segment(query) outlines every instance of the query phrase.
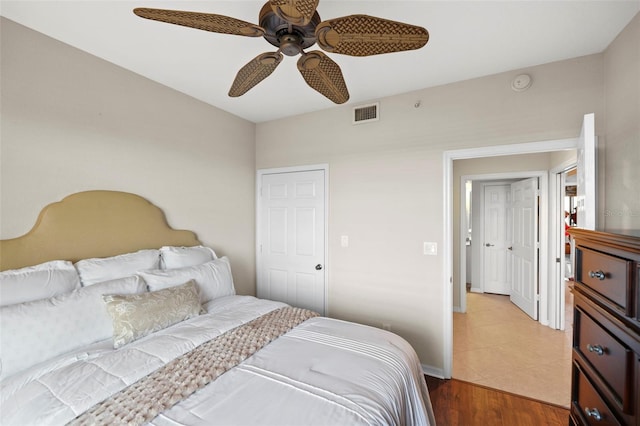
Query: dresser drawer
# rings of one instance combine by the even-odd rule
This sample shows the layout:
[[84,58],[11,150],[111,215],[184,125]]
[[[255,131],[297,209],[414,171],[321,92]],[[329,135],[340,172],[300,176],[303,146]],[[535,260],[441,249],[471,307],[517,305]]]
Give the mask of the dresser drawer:
[[572,414],[576,417],[580,418],[584,424],[591,425],[622,425],[614,415],[597,391],[595,387],[578,366],[575,363],[573,367],[574,373],[574,382],[572,400]]
[[588,249],[584,247],[579,247],[576,251],[576,280],[582,283],[605,297],[617,305],[621,307],[623,311],[629,314],[632,303],[629,299],[629,290],[631,285],[632,267],[633,262]]
[[574,348],[592,367],[606,384],[620,408],[626,413],[632,413],[634,401],[634,386],[633,377],[635,377],[634,364],[634,355],[633,351],[617,339],[608,331],[604,328],[579,306],[575,307],[574,314],[574,327],[575,331],[574,342]]

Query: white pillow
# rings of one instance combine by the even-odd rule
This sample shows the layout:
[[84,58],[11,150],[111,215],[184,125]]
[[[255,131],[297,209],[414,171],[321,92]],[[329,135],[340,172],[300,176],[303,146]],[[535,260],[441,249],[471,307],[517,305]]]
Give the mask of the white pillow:
[[88,286],[96,283],[135,275],[137,271],[142,270],[159,268],[159,250],[155,249],[147,249],[134,252],[111,257],[86,259],[78,261],[75,265],[79,273],[82,286]]
[[230,265],[229,261],[227,257],[222,257],[210,261],[200,265],[168,270],[140,271],[139,273],[148,285],[150,291],[154,291],[182,284],[190,280],[194,280],[198,286],[201,302],[206,303],[214,299],[221,297],[235,294]]
[[211,248],[203,246],[183,247],[165,246],[160,248],[161,264],[161,269],[172,269],[199,265],[217,258],[217,256]]
[[59,294],[70,292],[81,286],[78,274],[72,263],[67,261],[51,261],[33,266],[0,272],[0,306],[3,306],[50,298]]
[[113,327],[111,318],[102,299],[103,294],[129,294],[145,292],[146,286],[144,282],[138,275],[106,282],[83,288],[49,299],[8,306],[0,308],[0,366],[0,380],[52,358],[101,340],[110,339],[113,335]]

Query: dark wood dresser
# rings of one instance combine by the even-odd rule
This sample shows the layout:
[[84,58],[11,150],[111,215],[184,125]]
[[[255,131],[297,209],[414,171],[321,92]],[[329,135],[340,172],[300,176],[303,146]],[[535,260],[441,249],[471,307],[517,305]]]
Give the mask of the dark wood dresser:
[[570,233],[575,242],[575,281],[573,286],[574,306],[571,407],[570,412],[570,425],[640,425],[640,238],[587,230],[571,229]]

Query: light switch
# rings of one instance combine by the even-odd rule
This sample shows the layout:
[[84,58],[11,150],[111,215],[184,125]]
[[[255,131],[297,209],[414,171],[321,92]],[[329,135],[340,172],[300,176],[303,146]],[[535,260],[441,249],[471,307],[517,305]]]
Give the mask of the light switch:
[[342,236],[341,237],[341,247],[348,247],[349,245],[349,237],[345,235],[344,235]]
[[423,253],[426,255],[437,255],[437,243],[435,242],[424,242]]

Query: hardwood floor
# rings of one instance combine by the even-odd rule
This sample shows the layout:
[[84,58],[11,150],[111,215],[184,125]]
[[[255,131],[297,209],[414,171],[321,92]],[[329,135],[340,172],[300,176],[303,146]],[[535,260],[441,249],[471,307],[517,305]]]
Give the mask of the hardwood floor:
[[567,409],[528,398],[454,379],[444,380],[426,376],[427,383],[436,420],[437,426],[529,426],[564,426],[568,425],[569,413]]

